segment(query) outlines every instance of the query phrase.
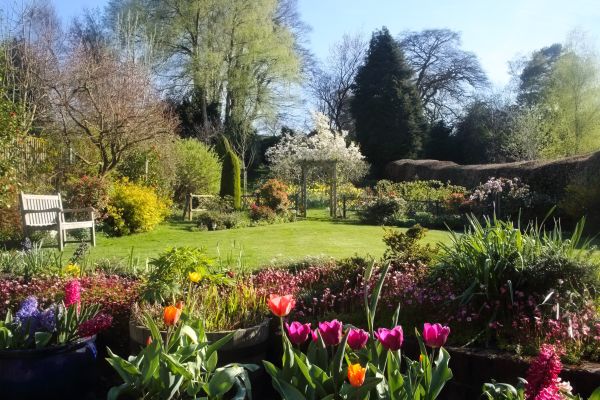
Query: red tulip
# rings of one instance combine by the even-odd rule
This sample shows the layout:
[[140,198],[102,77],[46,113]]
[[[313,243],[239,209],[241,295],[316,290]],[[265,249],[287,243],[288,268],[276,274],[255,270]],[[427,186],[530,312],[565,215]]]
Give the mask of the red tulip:
[[292,295],[279,296],[271,294],[268,300],[268,306],[274,315],[279,317],[283,317],[288,315],[295,306],[295,301]]
[[423,337],[424,343],[428,346],[433,348],[437,348],[442,347],[445,343],[450,333],[450,328],[447,326],[443,326],[438,323],[434,324],[426,323],[425,322],[423,330]]

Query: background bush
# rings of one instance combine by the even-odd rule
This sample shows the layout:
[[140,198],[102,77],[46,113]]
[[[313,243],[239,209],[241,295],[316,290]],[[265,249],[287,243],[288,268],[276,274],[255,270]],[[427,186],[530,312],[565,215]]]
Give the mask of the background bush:
[[66,199],[66,203],[69,208],[80,208],[93,207],[95,211],[95,216],[97,220],[101,220],[105,218],[109,200],[110,183],[107,178],[95,176],[89,176],[85,175],[79,178],[70,178],[64,188]]
[[176,158],[177,156],[176,171],[175,200],[179,201],[183,201],[187,193],[202,194],[217,194],[221,181],[221,163],[215,151],[205,144],[194,139],[182,139],[177,141],[176,146]]
[[276,179],[270,179],[262,185],[259,190],[259,193],[261,205],[266,206],[278,213],[286,213],[290,205],[287,192],[288,192],[288,188],[286,184]]
[[170,200],[162,199],[153,188],[144,186],[125,180],[114,183],[110,197],[110,202],[107,208],[108,212],[108,217],[105,224],[109,227],[109,232],[118,236],[134,233],[151,231],[169,215],[170,209]]
[[239,159],[231,147],[229,141],[225,138],[223,138],[224,152],[221,179],[220,195],[223,197],[231,196],[233,200],[234,209],[241,209],[241,164]]
[[[127,178],[131,181],[148,186],[154,187],[159,194],[164,197],[172,197],[176,180],[177,161],[180,155],[175,152],[176,148],[174,143],[166,142],[159,145],[153,145],[146,149],[141,149],[130,152],[118,167],[118,174],[123,178]],[[146,174],[146,162],[148,167]]]

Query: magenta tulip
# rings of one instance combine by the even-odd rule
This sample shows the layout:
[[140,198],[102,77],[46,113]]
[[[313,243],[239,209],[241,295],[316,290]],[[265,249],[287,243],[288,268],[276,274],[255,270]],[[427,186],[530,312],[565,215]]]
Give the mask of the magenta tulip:
[[341,322],[337,320],[319,322],[318,330],[323,340],[326,345],[333,346],[337,345],[341,342],[342,336],[342,331],[343,327]]
[[365,331],[361,329],[351,329],[348,334],[348,344],[352,350],[356,351],[361,349],[365,347],[367,342],[369,338],[369,334]]
[[313,342],[317,342],[318,340],[318,329],[315,329],[311,331],[312,340]]
[[433,348],[437,348],[442,347],[445,343],[450,333],[450,328],[447,326],[443,326],[438,323],[433,324],[425,323],[423,330],[423,339],[426,345]]
[[400,349],[403,343],[403,328],[399,325],[392,329],[380,328],[375,332],[375,336],[378,340],[383,346],[385,348],[389,350],[395,351]]
[[289,340],[295,345],[299,345],[305,342],[308,338],[311,332],[311,324],[309,323],[303,324],[299,322],[295,321],[290,324],[286,323],[285,326],[288,333]]

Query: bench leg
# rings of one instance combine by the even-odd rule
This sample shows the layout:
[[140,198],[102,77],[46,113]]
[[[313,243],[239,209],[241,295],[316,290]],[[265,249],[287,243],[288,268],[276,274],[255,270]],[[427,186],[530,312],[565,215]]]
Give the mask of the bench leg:
[[64,250],[64,238],[65,232],[60,228],[59,227],[58,236],[59,246],[59,250],[62,251]]
[[90,228],[91,239],[92,247],[95,247],[96,245],[95,225]]

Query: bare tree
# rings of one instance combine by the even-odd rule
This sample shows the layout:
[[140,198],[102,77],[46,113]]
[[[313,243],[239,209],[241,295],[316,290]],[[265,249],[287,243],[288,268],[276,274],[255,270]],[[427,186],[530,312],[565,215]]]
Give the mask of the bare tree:
[[463,108],[472,98],[473,91],[488,86],[488,80],[478,61],[476,54],[460,49],[461,42],[459,33],[446,29],[434,29],[417,32],[406,32],[401,35],[400,42],[405,55],[415,74],[415,83],[430,122],[441,120],[451,121],[460,115]]
[[65,138],[69,141],[82,141],[95,150],[90,158],[79,155],[80,160],[92,168],[97,166],[99,175],[105,175],[116,167],[127,153],[148,142],[161,139],[172,134],[176,127],[175,119],[169,114],[166,102],[161,100],[152,85],[150,76],[146,68],[128,60],[121,60],[110,50],[104,49],[102,54],[98,54],[98,48],[91,52],[81,45],[73,48],[68,55],[59,79],[53,86],[53,98]]
[[352,120],[349,113],[349,100],[352,95],[352,86],[359,67],[363,63],[367,48],[367,43],[360,34],[349,35],[345,34],[342,39],[331,47],[329,56],[324,66],[316,69],[310,82],[310,89],[317,102],[319,111],[328,116],[332,127],[336,130],[347,130],[352,131]]

